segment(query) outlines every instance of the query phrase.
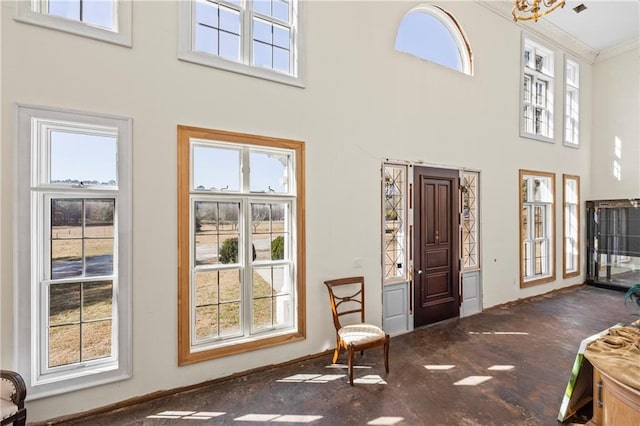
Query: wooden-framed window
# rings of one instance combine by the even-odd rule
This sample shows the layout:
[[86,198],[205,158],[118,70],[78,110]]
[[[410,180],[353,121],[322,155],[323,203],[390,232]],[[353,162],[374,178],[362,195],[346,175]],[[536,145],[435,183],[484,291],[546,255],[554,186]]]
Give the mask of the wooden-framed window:
[[580,275],[581,244],[580,239],[580,177],[572,175],[563,174],[563,242],[563,277],[567,278]]
[[19,370],[24,374],[32,399],[128,378],[131,374],[131,188],[131,119],[40,107],[19,106],[17,110],[18,122],[17,209],[17,233],[18,261],[16,287],[19,308],[18,327],[28,332],[16,334]]
[[178,259],[179,365],[187,364],[305,339],[304,142],[183,126],[178,126]]
[[303,2],[296,0],[186,0],[179,2],[179,59],[208,66],[297,86],[303,86],[303,62],[300,58],[302,33],[301,22]]
[[571,59],[565,57],[565,115],[564,119],[565,123],[564,144],[567,146],[578,148],[580,144],[579,139],[579,120],[580,113],[579,102],[580,80],[580,68],[579,63]]
[[523,35],[522,48],[521,115],[520,135],[548,142],[554,142],[553,120],[554,106],[554,52],[548,48]]
[[388,163],[383,163],[383,170],[382,194],[383,220],[383,282],[387,284],[406,281],[408,277],[407,223],[408,219],[407,213],[408,207],[407,193],[408,189],[407,172],[407,165]]
[[554,259],[555,237],[554,231],[555,227],[554,209],[555,199],[555,174],[544,172],[525,170],[520,170],[519,177],[520,225],[520,286],[525,287],[555,281],[555,264]]
[[22,22],[49,28],[128,47],[132,47],[132,19],[131,14],[132,0],[33,0],[29,1],[18,1],[16,5],[17,9],[16,20]]

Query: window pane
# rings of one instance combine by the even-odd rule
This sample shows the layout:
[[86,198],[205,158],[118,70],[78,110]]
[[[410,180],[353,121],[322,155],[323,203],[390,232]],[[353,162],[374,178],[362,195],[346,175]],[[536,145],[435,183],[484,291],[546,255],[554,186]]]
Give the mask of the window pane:
[[83,9],[82,10],[83,14],[82,21],[91,24],[110,29],[114,29],[113,8],[113,1],[105,0],[93,0],[89,1],[83,1]]
[[111,356],[112,348],[112,320],[96,321],[82,324],[82,361],[103,358]]
[[288,50],[290,46],[290,31],[288,28],[274,24],[273,29],[273,44],[284,49]]
[[48,5],[48,13],[52,15],[59,16],[61,17],[78,21],[80,20],[80,0],[49,0]]
[[82,276],[82,239],[61,239],[61,240],[51,240],[51,279],[58,279]]
[[69,239],[82,238],[83,234],[82,222],[83,208],[83,201],[80,199],[51,199],[51,235],[52,239]]
[[48,363],[50,368],[63,365],[80,362],[80,324],[67,325],[51,327],[49,330],[49,354]]
[[196,272],[194,280],[195,292],[195,300],[196,306],[200,306],[217,304],[218,298],[219,283],[218,278],[219,271],[208,271],[204,272]]
[[77,184],[81,183],[95,185],[117,185],[117,179],[116,169],[117,165],[117,137],[73,133],[60,131],[52,131],[50,135],[50,183]]
[[224,302],[236,301],[240,300],[241,292],[240,270],[237,269],[233,270],[223,270],[219,271],[219,299],[221,303]]
[[218,30],[201,25],[196,25],[195,44],[195,50],[215,55],[218,55]]
[[81,284],[77,283],[65,283],[63,284],[53,284],[49,285],[49,326],[66,325],[80,322]]
[[273,53],[273,69],[282,72],[286,73],[290,72],[290,51],[276,47],[275,46]]
[[255,299],[253,302],[253,330],[258,329],[271,328],[273,315],[272,308],[273,300],[269,297],[270,298]]
[[233,303],[221,304],[219,308],[220,310],[220,337],[231,336],[241,333],[240,304],[239,302]]
[[277,0],[273,0],[272,6],[273,8],[273,17],[285,22],[289,22],[289,4],[287,1]]
[[254,11],[267,15],[271,15],[271,0],[254,0],[253,3],[253,7]]
[[238,237],[239,203],[225,203],[196,201],[194,209],[195,235],[195,265],[202,265],[219,263],[238,263]]
[[86,266],[85,276],[90,276],[111,275],[113,272],[113,239],[86,239],[84,242],[84,253]]
[[200,24],[203,24],[209,27],[215,28],[219,28],[218,9],[217,5],[208,1],[195,1],[195,21]]
[[253,34],[254,40],[258,40],[271,45],[273,38],[273,25],[261,19],[253,18]]
[[218,309],[217,304],[213,306],[208,306],[196,307],[195,312],[195,325],[196,339],[201,340],[210,337],[217,337],[218,333]]
[[220,26],[219,25],[220,30],[237,35],[241,34],[240,33],[240,15],[238,11],[224,7],[225,6],[220,6],[219,12]]
[[219,53],[222,57],[236,61],[239,61],[240,57],[240,38],[238,35],[220,32],[219,37]]
[[85,219],[84,238],[113,238],[114,234],[114,225],[115,203],[115,199],[88,199],[84,201],[85,215]]
[[112,317],[113,283],[110,281],[102,282],[87,282],[82,284],[82,321],[89,321],[111,319]]
[[253,65],[259,67],[272,68],[272,46],[267,44],[262,43],[254,40],[253,45]]
[[240,153],[238,150],[215,147],[198,146],[194,146],[193,151],[193,188],[204,190],[219,190],[240,191]]
[[286,154],[275,153],[255,151],[250,151],[250,191],[255,192],[264,192],[289,193],[289,179],[288,172],[289,168],[290,156]]
[[461,56],[457,43],[447,27],[437,18],[429,13],[421,12],[413,12],[402,19],[396,38],[395,45],[395,49],[439,64],[463,72]]

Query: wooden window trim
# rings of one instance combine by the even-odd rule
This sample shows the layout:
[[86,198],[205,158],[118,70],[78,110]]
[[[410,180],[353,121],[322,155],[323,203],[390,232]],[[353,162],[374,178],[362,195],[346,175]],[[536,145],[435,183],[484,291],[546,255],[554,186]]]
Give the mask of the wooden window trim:
[[[555,173],[520,169],[518,183],[518,190],[519,208],[518,212],[519,218],[519,232],[520,288],[527,288],[555,281],[556,280],[555,257],[555,253],[556,249],[555,244],[555,202],[556,198],[555,189]],[[525,254],[523,248],[522,227],[523,229],[522,211],[524,203],[521,190],[522,186],[522,180],[525,175],[533,175],[551,178],[551,184],[552,198],[551,207],[550,222],[548,227],[551,231],[550,242],[550,248],[551,252],[549,258],[550,275],[538,279],[524,280],[525,272],[523,268]]]
[[[563,265],[563,278],[572,278],[580,275],[581,261],[581,218],[580,209],[581,205],[580,192],[580,177],[576,175],[563,174],[563,230],[562,239],[563,255],[562,259]],[[577,232],[577,269],[573,272],[567,272],[566,257],[566,248],[565,241],[567,236],[566,233],[566,180],[575,180],[576,182],[577,199],[576,220],[578,225]]]
[[[303,142],[262,136],[178,125],[178,298],[178,365],[185,365],[302,340],[306,338],[306,301],[305,216],[305,147]],[[267,337],[246,339],[237,343],[225,344],[215,348],[192,352],[190,342],[190,234],[190,203],[190,142],[191,138],[242,144],[290,149],[296,153],[295,175],[296,179],[296,294],[297,330]]]

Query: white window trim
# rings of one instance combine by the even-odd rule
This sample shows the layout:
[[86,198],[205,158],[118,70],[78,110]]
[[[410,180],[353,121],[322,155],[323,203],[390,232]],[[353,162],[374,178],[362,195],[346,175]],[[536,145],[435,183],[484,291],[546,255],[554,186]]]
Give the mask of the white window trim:
[[247,33],[241,36],[243,62],[237,62],[214,55],[193,50],[194,40],[194,28],[195,0],[184,0],[178,2],[178,59],[184,61],[245,75],[298,87],[305,88],[305,62],[303,45],[304,33],[301,29],[304,15],[304,0],[291,0],[293,5],[292,20],[292,47],[292,61],[291,66],[294,72],[290,75],[269,69],[250,65],[248,44],[252,38],[252,26],[250,22],[250,14],[246,12],[244,8],[241,9],[241,32]]
[[[580,64],[577,59],[571,58],[566,55],[564,57],[564,78],[565,82],[564,87],[564,101],[563,103],[564,107],[563,116],[564,120],[563,124],[563,136],[564,146],[578,149],[580,146],[580,78],[581,80]],[[569,108],[567,104],[567,95],[569,88],[573,89],[576,94],[576,101],[578,106],[577,111],[576,124],[578,128],[577,141],[573,142],[568,141],[566,136],[566,121],[568,120]],[[568,80],[567,71],[570,62],[577,68],[578,79],[577,86],[570,84]]]
[[61,17],[47,14],[38,11],[46,1],[30,0],[21,0],[16,2],[16,21],[43,27],[69,33],[110,43],[127,47],[132,47],[132,0],[114,0],[115,4],[115,30],[111,30],[99,27],[82,22],[68,19]]
[[[16,128],[15,141],[16,157],[14,218],[14,251],[17,255],[14,260],[15,275],[14,280],[14,356],[17,361],[17,368],[23,376],[27,385],[27,399],[31,400],[130,378],[132,374],[131,292],[132,272],[131,253],[131,235],[132,217],[131,154],[132,120],[128,118],[57,109],[16,104]],[[113,321],[113,331],[117,336],[113,343],[114,360],[107,359],[103,362],[88,362],[80,368],[70,369],[42,377],[38,367],[40,354],[33,353],[38,347],[38,315],[42,309],[37,298],[39,279],[32,266],[34,250],[38,250],[44,230],[40,228],[37,232],[32,232],[31,222],[38,219],[38,215],[32,203],[43,194],[33,196],[32,185],[40,182],[40,170],[33,170],[36,159],[32,158],[32,137],[37,123],[36,119],[43,121],[82,123],[88,127],[97,126],[116,128],[118,133],[118,233],[116,237],[118,258],[118,283]],[[48,188],[43,185],[47,193],[65,196],[64,185]],[[113,195],[112,188],[108,187],[103,190],[97,188],[90,190],[97,194]],[[45,225],[39,221],[39,227]]]
[[[520,85],[519,89],[520,97],[519,120],[520,124],[520,136],[526,138],[537,140],[550,143],[555,143],[555,133],[554,128],[555,112],[555,86],[554,82],[556,73],[555,70],[556,63],[555,56],[555,51],[522,32],[520,58],[521,65],[520,72]],[[548,122],[551,136],[546,136],[533,133],[527,132],[523,115],[523,110],[525,103],[523,89],[524,85],[525,73],[532,75],[531,82],[531,94],[532,100],[535,96],[535,85],[537,77],[547,82],[547,92],[546,97],[548,104],[551,103],[548,109],[549,113]],[[548,55],[551,61],[550,70],[551,74],[538,72],[527,68],[524,59],[525,46],[530,43]],[[533,115],[534,125],[535,127],[535,111],[532,111]]]

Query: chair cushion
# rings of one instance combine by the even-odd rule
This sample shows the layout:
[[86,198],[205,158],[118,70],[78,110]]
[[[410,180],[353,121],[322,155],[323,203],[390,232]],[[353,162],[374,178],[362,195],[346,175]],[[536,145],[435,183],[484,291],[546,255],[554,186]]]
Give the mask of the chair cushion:
[[15,386],[13,382],[4,378],[3,378],[1,379],[0,380],[0,399],[4,400],[11,401],[11,399],[16,392],[16,390]]
[[4,420],[4,419],[9,417],[13,415],[18,411],[18,407],[9,400],[1,399],[0,400],[0,419]]
[[338,334],[341,339],[347,344],[359,345],[369,343],[377,340],[381,340],[385,338],[385,332],[377,326],[364,323],[358,324],[348,325],[339,329]]

